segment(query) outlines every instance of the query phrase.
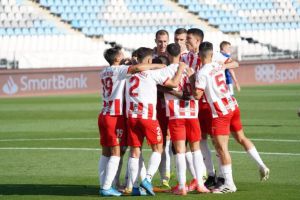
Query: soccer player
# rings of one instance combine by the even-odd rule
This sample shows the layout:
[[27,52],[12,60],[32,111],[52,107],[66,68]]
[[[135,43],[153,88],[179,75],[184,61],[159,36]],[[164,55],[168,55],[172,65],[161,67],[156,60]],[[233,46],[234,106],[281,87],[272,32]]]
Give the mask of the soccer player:
[[154,58],[160,56],[166,56],[166,48],[169,42],[169,33],[165,30],[161,29],[163,30],[159,30],[156,32],[155,39],[156,47],[154,48],[153,57]]
[[174,42],[180,45],[180,47],[181,53],[180,51],[181,57],[186,55],[188,52],[186,44],[187,36],[187,30],[184,28],[179,28],[175,30],[174,37]]
[[[162,158],[159,168],[160,175],[161,179],[161,187],[158,189],[166,190],[170,189],[169,182],[170,178],[171,164],[171,155],[169,150],[170,148],[170,136],[168,130],[168,120],[166,116],[165,115],[165,111],[164,96],[158,90],[157,101],[157,113],[160,113],[159,117],[157,118],[161,127],[164,139],[163,149]],[[162,58],[167,56],[166,49],[167,46],[169,42],[169,33],[165,30],[158,30],[155,35],[155,39],[156,47],[154,48],[153,59],[155,59],[159,57]]]
[[[226,79],[226,83],[231,94],[232,95],[234,95],[233,82],[233,80],[238,91],[240,91],[240,86],[238,81],[236,77],[233,69],[226,69],[225,72]],[[225,56],[229,58],[231,53],[231,44],[227,41],[222,41],[220,44],[220,52]]]
[[126,138],[126,134],[125,119],[123,115],[123,97],[126,75],[149,69],[161,68],[164,65],[148,65],[142,64],[130,66],[124,65],[120,65],[124,58],[124,56],[120,47],[116,47],[105,50],[104,56],[110,66],[105,68],[100,75],[103,88],[102,95],[103,103],[103,107],[98,119],[98,124],[100,135],[100,143],[102,146],[102,155],[99,161],[99,174],[100,188],[99,193],[104,196],[119,196],[122,194],[111,187],[111,186],[117,172],[120,159],[120,145],[123,146]]
[[[202,154],[201,153],[199,144],[201,133],[198,118],[198,101],[193,98],[192,91],[190,87],[189,79],[187,74],[185,73],[181,79],[179,86],[175,89],[178,91],[182,91],[185,90],[190,92],[189,94],[190,100],[183,100],[171,94],[165,93],[165,99],[167,107],[166,111],[169,118],[169,128],[171,136],[171,139],[174,145],[176,154],[176,168],[179,185],[179,187],[172,192],[178,195],[187,195],[186,182],[186,157],[185,159],[186,147],[185,142],[188,141],[192,152],[192,158],[195,171],[198,182],[197,183],[197,191],[201,193],[206,193],[210,191],[204,186],[202,178],[202,170],[203,172],[201,161],[203,162]],[[177,70],[180,59],[180,48],[179,44],[172,43],[167,46],[167,50],[169,58],[171,64],[169,67],[170,76],[174,76]]]
[[234,192],[237,190],[233,180],[231,162],[231,158],[230,154],[228,150],[228,145],[230,130],[230,125],[239,123],[237,118],[233,118],[233,114],[236,107],[234,102],[226,86],[225,79],[224,70],[225,68],[221,65],[212,61],[213,53],[213,45],[208,42],[202,42],[199,48],[201,59],[203,65],[200,70],[196,73],[195,96],[196,99],[200,99],[203,94],[210,106],[212,113],[212,135],[214,142],[215,147],[217,152],[220,157],[221,163],[222,164],[220,169],[225,179],[225,183],[219,187],[214,189],[212,193],[225,193]]
[[[158,122],[156,119],[156,113],[157,89],[156,85],[160,84],[165,86],[174,88],[178,86],[182,73],[186,66],[183,62],[181,64],[174,77],[169,77],[167,72],[168,67],[159,70],[143,71],[145,72],[135,74],[126,80],[126,107],[127,113],[128,135],[128,145],[131,147],[130,156],[128,163],[131,178],[133,183],[132,195],[141,195],[142,193],[138,185],[138,184],[140,149],[142,145],[144,137],[146,136],[148,143],[151,147],[152,151],[148,165],[146,178],[141,182],[140,186],[146,190],[148,194],[155,195],[151,182],[152,178],[157,170],[161,160],[161,154],[163,150],[163,139],[160,127]],[[141,47],[137,51],[137,56],[140,63],[148,64],[152,63],[153,50],[148,48]]]

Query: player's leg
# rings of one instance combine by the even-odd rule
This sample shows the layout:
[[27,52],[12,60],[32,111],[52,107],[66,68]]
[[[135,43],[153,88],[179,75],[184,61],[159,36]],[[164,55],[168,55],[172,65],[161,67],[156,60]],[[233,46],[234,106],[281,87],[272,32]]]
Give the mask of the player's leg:
[[188,186],[188,191],[193,191],[197,189],[197,185],[198,181],[197,182],[197,177],[193,161],[193,156],[189,145],[188,144],[187,140],[186,142],[186,151],[185,155],[186,159],[186,165],[188,170],[192,176],[192,180],[190,182]]
[[[123,116],[116,116],[100,115],[98,119],[98,123],[100,134],[100,142],[104,150],[103,153],[104,159],[100,158],[99,167],[99,173],[100,181],[102,181],[102,189],[100,189],[99,193],[104,196],[119,196],[122,194],[116,190],[112,187],[112,183],[114,179],[117,172],[120,160],[120,150],[119,141],[116,133],[118,129],[122,134],[125,129],[125,125]],[[105,167],[105,176],[103,173],[103,168]],[[103,159],[105,161],[102,163]],[[106,164],[104,167],[103,164]],[[104,158],[107,157],[108,159]]]
[[159,165],[161,161],[161,156],[163,149],[163,137],[161,129],[157,120],[147,120],[141,119],[142,126],[142,130],[146,137],[148,142],[150,145],[152,149],[152,153],[149,160],[146,177],[142,182],[141,185],[147,192],[147,193],[151,195],[156,195],[153,191],[153,187],[151,183],[152,179],[154,175],[157,171],[159,167]]
[[246,137],[243,130],[241,120],[240,114],[240,110],[237,106],[235,110],[231,121],[231,125],[230,128],[233,136],[237,142],[243,146],[245,150],[248,154],[256,163],[259,169],[260,175],[261,180],[263,181],[268,179],[270,170],[267,167],[262,160],[259,154],[251,140]]
[[99,160],[98,171],[99,176],[100,190],[104,189],[103,188],[104,181],[106,173],[105,174],[107,164],[110,156],[110,151],[109,147],[102,147],[102,152]]
[[220,157],[221,163],[220,170],[224,177],[225,181],[224,185],[221,186],[217,188],[212,192],[217,193],[225,193],[234,192],[236,191],[236,187],[233,180],[232,172],[231,157],[229,152],[228,145],[230,130],[230,122],[232,118],[233,114],[234,113],[230,113],[222,117],[214,118],[212,121],[212,132],[215,148],[217,152]]
[[193,164],[195,169],[197,180],[197,188],[196,186],[197,191],[201,193],[206,193],[210,191],[204,186],[204,184],[203,177],[205,169],[205,165],[204,165],[202,153],[200,149],[200,145],[201,135],[201,131],[198,119],[186,119],[186,125],[187,139],[189,143],[193,158]]
[[185,159],[186,147],[185,143],[186,139],[185,120],[186,119],[173,119],[169,121],[169,128],[172,142],[174,146],[174,149],[176,153],[175,157],[176,171],[178,182],[178,188],[174,189],[172,193],[179,195],[186,195],[187,193],[186,180],[186,157]]

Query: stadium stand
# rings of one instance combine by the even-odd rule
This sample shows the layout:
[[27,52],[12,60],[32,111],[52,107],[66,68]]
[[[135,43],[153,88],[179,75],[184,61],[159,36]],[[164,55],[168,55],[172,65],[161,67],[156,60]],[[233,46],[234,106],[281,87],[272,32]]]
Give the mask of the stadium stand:
[[300,4],[298,0],[263,0],[259,1],[251,0],[246,2],[242,0],[180,0],[176,1],[158,0],[31,0],[0,0],[0,58],[3,62],[1,66],[26,68],[39,67],[92,66],[107,65],[101,55],[106,47],[108,42],[117,43],[130,50],[143,46],[154,47],[154,33],[159,29],[165,29],[170,32],[170,40],[172,41],[174,30],[179,27],[198,27],[205,31],[205,40],[211,41],[216,45],[223,40],[228,40],[236,47],[239,60],[251,59],[288,58],[299,56],[300,44]]

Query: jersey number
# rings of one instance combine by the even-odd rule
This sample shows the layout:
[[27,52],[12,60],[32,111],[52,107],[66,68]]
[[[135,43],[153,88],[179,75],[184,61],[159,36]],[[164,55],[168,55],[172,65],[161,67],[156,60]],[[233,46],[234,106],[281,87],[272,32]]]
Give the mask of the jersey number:
[[139,80],[140,81],[138,77],[134,76],[132,76],[129,80],[129,81],[132,85],[129,90],[129,95],[133,97],[137,97],[138,95],[138,93],[133,91],[138,88],[139,84]]
[[218,74],[220,75],[215,76],[215,80],[217,85],[220,89],[220,90],[222,93],[226,93],[228,91],[227,86],[225,82],[223,74]]
[[106,77],[108,78],[102,79],[103,91],[103,96],[105,97],[109,97],[111,95],[113,87],[113,82],[111,77]]

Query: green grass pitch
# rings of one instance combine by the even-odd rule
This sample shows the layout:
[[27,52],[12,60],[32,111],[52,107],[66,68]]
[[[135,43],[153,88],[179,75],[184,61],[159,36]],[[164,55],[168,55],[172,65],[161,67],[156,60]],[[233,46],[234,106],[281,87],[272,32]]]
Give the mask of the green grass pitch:
[[[100,107],[100,97],[96,95],[82,95],[0,99],[0,199],[40,199],[44,200],[53,199],[105,199],[98,196],[98,180],[97,169],[100,150],[98,138],[97,117]],[[120,197],[127,199],[135,199],[139,198],[148,199],[226,199],[235,200],[264,199],[273,200],[300,199],[300,118],[296,113],[300,106],[300,85],[289,85],[287,86],[276,86],[244,87],[237,97],[242,113],[242,119],[245,131],[249,138],[255,139],[254,142],[262,157],[271,170],[270,179],[262,184],[259,180],[257,167],[247,154],[243,154],[243,149],[232,140],[230,142],[230,148],[233,161],[233,174],[238,189],[236,193],[223,195],[207,194],[203,195],[189,194],[185,197],[177,196],[170,194],[158,194],[154,197]],[[159,184],[159,178],[158,173],[154,179],[154,184]],[[149,152],[145,152],[145,157],[149,157]],[[171,184],[175,184],[174,177]]]

